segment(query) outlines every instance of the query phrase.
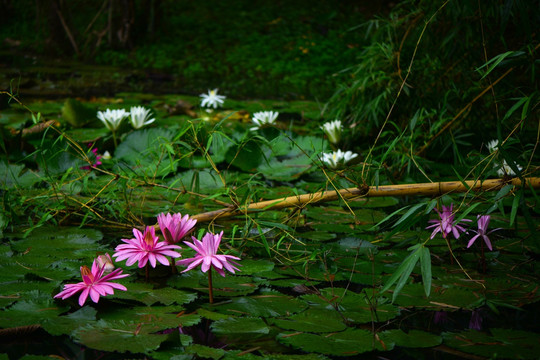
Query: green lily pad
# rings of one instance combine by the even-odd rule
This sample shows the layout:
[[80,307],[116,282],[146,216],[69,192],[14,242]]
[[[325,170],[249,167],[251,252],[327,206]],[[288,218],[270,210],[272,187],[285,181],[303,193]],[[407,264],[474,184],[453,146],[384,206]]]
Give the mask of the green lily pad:
[[197,298],[197,293],[179,290],[167,287],[166,288],[154,289],[150,284],[136,283],[123,283],[128,289],[128,291],[115,291],[114,295],[111,295],[110,298],[132,300],[143,303],[148,306],[158,303],[166,305],[170,305],[174,303],[181,305],[191,302]]
[[299,312],[305,309],[308,305],[304,301],[272,291],[268,291],[261,295],[247,297],[233,298],[230,302],[214,307],[215,310],[225,314],[243,315],[261,317],[278,317]]
[[418,330],[412,330],[407,333],[399,329],[392,329],[394,330],[389,330],[379,333],[379,337],[386,343],[394,342],[396,346],[411,348],[425,348],[437,346],[441,344],[442,340],[441,336]]
[[30,188],[32,185],[41,180],[41,179],[36,173],[31,171],[27,169],[22,165],[9,164],[3,161],[0,161],[0,188],[4,189],[17,188]]
[[277,340],[281,343],[301,350],[305,352],[312,352],[337,356],[356,356],[359,354],[374,350],[391,350],[394,344],[390,343],[382,345],[369,331],[357,329],[347,329],[345,331],[322,335],[307,333],[282,333],[278,335]]
[[398,307],[388,303],[379,303],[375,300],[369,301],[365,294],[358,294],[351,291],[345,292],[345,288],[325,288],[319,290],[319,294],[311,294],[302,296],[302,298],[313,306],[319,306],[328,309],[338,309],[344,318],[351,322],[358,323],[380,322],[388,320],[399,316],[400,312]]
[[521,359],[538,359],[540,356],[540,334],[524,331],[509,329],[501,329],[495,328],[490,330],[491,336],[486,333],[473,330],[467,330],[457,333],[448,332],[442,334],[445,344],[460,351],[490,358]]
[[85,306],[70,314],[52,319],[48,319],[41,325],[49,334],[56,335],[69,334],[83,325],[92,324],[97,320],[96,317],[97,311],[91,306]]
[[[228,273],[224,278],[213,272],[213,293],[214,297],[226,297],[244,295],[248,294],[257,290],[259,285],[250,277],[246,276],[235,276]],[[177,276],[168,280],[168,284],[176,288],[196,290],[204,293],[208,293],[208,277],[207,273],[202,273],[201,271],[193,270],[179,276]],[[259,283],[263,281],[265,280],[260,280]]]
[[[418,307],[430,309],[455,308],[475,309],[479,297],[472,291],[459,287],[447,287],[433,288],[429,297],[425,297],[425,292],[422,284],[417,283],[415,284],[406,284],[394,301],[394,303],[404,307]],[[392,291],[389,291],[382,294],[383,296],[391,298]]]
[[[174,135],[171,131],[161,128],[149,128],[151,129],[138,130],[131,133],[118,145],[114,155],[117,160],[127,163],[133,171],[142,176],[164,176],[176,171],[177,163],[168,153],[172,150],[170,143]],[[124,171],[120,164],[119,170]]]
[[[30,293],[36,290],[44,294],[47,293],[52,293],[53,291],[59,284],[58,282],[40,281],[34,281],[25,279],[21,276],[21,280],[0,283],[0,287],[2,290],[0,300],[0,307],[4,307],[18,300],[30,299],[31,297]],[[0,265],[0,272],[7,269],[1,266]]]
[[337,311],[333,310],[313,308],[286,318],[271,319],[270,323],[283,329],[288,330],[319,333],[339,331],[345,330],[346,326],[341,315]]
[[77,341],[90,348],[105,351],[129,352],[136,353],[142,353],[157,349],[161,343],[167,340],[167,336],[154,334],[154,327],[141,323],[134,322],[114,321],[108,322],[104,320],[99,320],[98,322],[81,327],[74,332],[73,335]]
[[261,259],[257,260],[251,259],[246,259],[241,261],[241,273],[238,275],[258,275],[262,273],[272,271],[274,267],[274,263],[268,260]]
[[62,117],[65,122],[69,123],[72,127],[76,128],[80,128],[89,123],[98,121],[97,116],[97,112],[96,108],[82,103],[75,99],[67,99],[64,104],[62,108]]
[[210,358],[216,360],[220,359],[225,354],[225,350],[211,347],[198,344],[193,344],[185,347],[185,352],[189,354],[194,354],[201,358]]
[[246,334],[255,335],[268,334],[270,330],[266,323],[262,319],[253,317],[243,317],[239,318],[233,317],[228,317],[227,319],[223,319],[215,321],[211,326],[213,332],[219,335],[237,335]]
[[114,307],[100,312],[100,318],[109,321],[130,321],[142,323],[153,328],[154,332],[174,328],[192,326],[200,322],[201,316],[197,314],[188,314],[183,307],[177,305],[165,306],[154,306],[139,306],[131,308],[125,307],[120,308]]
[[40,324],[51,319],[57,319],[55,318],[69,308],[56,304],[50,295],[39,294],[37,291],[31,294],[32,296],[28,296],[29,299],[33,297],[36,300],[28,300],[18,301],[8,309],[2,312],[2,316],[0,318],[0,328],[6,328],[38,324]]

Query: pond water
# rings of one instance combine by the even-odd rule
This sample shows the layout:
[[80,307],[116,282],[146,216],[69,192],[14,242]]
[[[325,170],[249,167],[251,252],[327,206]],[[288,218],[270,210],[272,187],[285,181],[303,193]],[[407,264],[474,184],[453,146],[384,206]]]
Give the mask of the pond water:
[[[193,234],[200,240],[206,232],[224,232],[219,251],[239,258],[240,270],[222,277],[213,271],[210,303],[209,276],[198,267],[184,273],[185,266],[138,267],[121,261],[114,264],[131,276],[116,280],[126,288],[79,306],[79,294],[64,300],[52,298],[67,284],[81,282],[81,266],[89,266],[98,254],[113,254],[122,239],[133,239],[132,228],[156,224],[159,212],[179,212],[192,216],[218,209],[319,191],[361,186],[363,165],[360,161],[340,169],[327,168],[318,161],[321,153],[332,149],[319,127],[317,103],[268,100],[238,101],[227,98],[224,109],[209,113],[198,108],[199,98],[166,92],[134,92],[133,87],[145,87],[137,80],[128,93],[107,92],[101,75],[80,100],[66,100],[79,92],[55,83],[48,94],[44,89],[49,79],[35,86],[21,78],[22,106],[14,102],[0,113],[7,152],[0,174],[4,204],[1,214],[3,237],[0,249],[0,327],[3,358],[19,358],[27,354],[71,358],[234,359],[295,359],[372,358],[417,359],[539,358],[537,257],[540,252],[538,238],[526,224],[539,219],[516,210],[508,187],[478,199],[474,194],[455,194],[433,199],[425,196],[342,199],[275,210],[269,208],[235,217],[198,221]],[[128,108],[137,104],[152,108],[156,122],[143,129],[119,128],[116,147],[109,131],[94,118],[97,110]],[[447,242],[439,233],[430,239],[429,220],[439,218],[433,208],[456,203],[457,217],[469,209],[469,232]],[[502,212],[493,212],[489,229],[502,228],[489,235],[494,249],[489,252],[479,240],[467,248],[476,228],[476,216],[490,212],[494,202]],[[270,109],[280,113],[276,126],[250,131],[252,113]],[[48,128],[33,132],[21,132],[33,125],[29,109],[46,120],[54,120],[58,131]],[[67,66],[69,81],[88,83],[92,68],[74,75]],[[99,166],[89,145],[101,156],[108,150],[112,158],[101,158]],[[183,259],[196,253],[181,241]],[[26,101],[34,87],[41,98]],[[127,79],[117,68],[111,76]]]

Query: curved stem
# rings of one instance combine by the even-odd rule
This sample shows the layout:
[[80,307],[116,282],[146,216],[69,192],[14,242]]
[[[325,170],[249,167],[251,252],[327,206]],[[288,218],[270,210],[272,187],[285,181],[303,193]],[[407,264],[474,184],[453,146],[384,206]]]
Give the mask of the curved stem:
[[212,268],[211,266],[208,272],[209,296],[209,303],[212,304],[213,304],[213,293],[212,276]]

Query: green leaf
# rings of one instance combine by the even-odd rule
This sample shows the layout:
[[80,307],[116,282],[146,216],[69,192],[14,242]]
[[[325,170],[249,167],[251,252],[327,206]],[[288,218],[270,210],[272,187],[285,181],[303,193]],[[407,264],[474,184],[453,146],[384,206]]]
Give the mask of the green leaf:
[[397,346],[409,348],[425,348],[437,346],[441,344],[442,340],[441,336],[418,330],[411,330],[407,333],[399,329],[394,329],[381,332],[379,335],[386,343],[393,342]]
[[96,317],[97,311],[92,307],[87,305],[68,315],[46,320],[41,326],[49,333],[53,335],[71,334],[75,330],[84,325],[92,324],[96,321]]
[[510,221],[509,226],[512,227],[514,223],[517,214],[517,210],[518,210],[522,192],[518,192],[514,197],[512,202],[512,206],[510,216]]
[[161,335],[153,334],[154,328],[144,323],[117,321],[108,322],[104,320],[100,320],[94,324],[89,324],[79,328],[73,334],[77,341],[90,348],[105,351],[110,351],[138,353],[148,352],[157,349],[163,341],[167,339],[167,335]]
[[420,251],[422,245],[418,244],[410,248],[414,250],[400,265],[389,280],[386,283],[380,293],[387,291],[397,280],[398,282],[394,291],[393,296],[393,302],[401,290],[402,289],[420,257]]
[[295,313],[302,311],[307,308],[308,305],[302,300],[281,294],[281,293],[270,291],[257,296],[234,298],[228,303],[213,307],[212,309],[226,314],[231,314],[231,311],[239,315],[243,314],[248,316],[263,317],[277,317]]
[[373,334],[369,331],[357,329],[348,329],[344,331],[321,335],[306,333],[282,333],[278,335],[277,340],[281,343],[301,350],[310,353],[318,353],[337,356],[356,356],[359,354],[374,350],[391,350],[393,347],[393,343],[384,344],[374,340]]
[[318,333],[341,331],[345,330],[346,326],[341,315],[335,310],[311,308],[310,309],[286,318],[270,320],[270,323],[283,329],[296,331]]
[[222,335],[230,335],[232,334],[237,335],[246,334],[255,335],[268,334],[270,330],[266,323],[262,319],[253,317],[243,317],[239,318],[229,317],[225,319],[218,320],[212,323],[211,328],[214,333]]
[[33,300],[28,300],[18,301],[8,309],[2,312],[2,316],[0,318],[0,328],[6,328],[30,325],[41,324],[49,320],[54,319],[69,308],[55,303],[51,296],[47,294],[47,296],[36,291],[30,296],[27,298],[33,298]]
[[197,293],[179,290],[168,287],[165,288],[155,289],[150,284],[134,283],[126,283],[124,284],[128,289],[128,291],[115,291],[114,295],[111,295],[110,298],[123,299],[127,299],[141,302],[148,306],[158,303],[166,305],[170,305],[174,303],[181,305],[191,302],[197,298]]
[[[177,166],[177,162],[167,154],[167,150],[163,145],[170,143],[174,135],[172,131],[162,128],[149,128],[151,129],[138,130],[131,133],[127,136],[117,148],[115,152],[115,158],[126,163],[138,174],[144,176],[164,176],[176,171]],[[120,164],[119,170],[125,171]]]
[[420,257],[421,269],[422,278],[424,286],[425,293],[427,297],[429,297],[431,289],[432,278],[431,265],[431,258],[429,249],[422,244]]
[[442,334],[445,346],[446,345],[457,350],[489,358],[520,359],[536,359],[540,358],[540,339],[538,334],[530,332],[511,329],[502,329],[494,328],[490,330],[492,337],[486,332],[481,332],[474,330],[467,330],[456,333],[447,332]]
[[209,358],[216,360],[220,359],[225,354],[225,350],[202,345],[198,344],[193,344],[185,347],[185,352],[189,354],[196,354],[200,358],[204,359]]

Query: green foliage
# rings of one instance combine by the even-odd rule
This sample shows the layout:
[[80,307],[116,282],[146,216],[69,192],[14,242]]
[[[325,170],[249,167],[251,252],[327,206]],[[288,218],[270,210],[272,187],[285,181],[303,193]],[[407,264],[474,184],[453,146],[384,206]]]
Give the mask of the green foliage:
[[[241,101],[228,96],[224,108],[207,113],[198,107],[199,97],[142,93],[126,93],[84,100],[47,100],[24,104],[14,95],[10,107],[0,114],[0,229],[3,239],[0,249],[0,325],[8,334],[40,327],[39,341],[103,351],[105,357],[129,351],[128,357],[151,357],[157,359],[229,358],[266,359],[322,359],[388,351],[401,356],[404,351],[428,357],[438,345],[486,357],[536,357],[537,349],[530,345],[531,355],[519,349],[535,342],[537,326],[520,320],[532,314],[540,298],[535,258],[540,251],[536,236],[540,202],[535,189],[505,185],[500,190],[445,194],[417,193],[410,196],[341,198],[325,203],[305,201],[290,208],[273,210],[269,207],[231,217],[198,221],[193,237],[224,230],[220,252],[241,257],[239,272],[222,277],[212,272],[213,304],[209,304],[209,273],[164,267],[123,269],[131,276],[120,281],[127,288],[79,308],[76,296],[65,300],[51,298],[67,284],[80,280],[80,266],[89,266],[96,255],[110,252],[137,227],[155,224],[158,213],[171,212],[194,215],[222,209],[238,210],[265,199],[279,205],[283,198],[336,190],[452,180],[459,184],[471,180],[537,176],[537,134],[538,90],[534,78],[535,45],[531,25],[536,16],[522,0],[499,3],[401,1],[388,16],[361,23],[360,8],[350,8],[348,17],[338,5],[318,4],[316,16],[309,12],[312,5],[299,6],[293,19],[283,4],[265,6],[215,3],[215,8],[162,1],[165,10],[188,6],[166,17],[175,27],[155,41],[141,37],[140,47],[130,52],[119,49],[121,43],[98,45],[96,61],[174,69],[186,83],[182,90],[202,91],[211,83],[240,95],[277,94],[282,98],[333,91],[336,81],[341,84],[325,108],[324,117],[345,119],[343,142],[331,145],[322,135],[318,103],[265,100]],[[142,104],[154,111],[156,123],[134,131],[126,121],[115,136],[95,122],[95,109],[119,108]],[[459,239],[450,241],[425,229],[437,206],[455,204],[455,221],[473,219]],[[475,217],[490,214],[490,235],[495,251],[486,252],[481,240],[466,248],[476,229]],[[360,156],[340,169],[331,168],[321,161],[323,152],[352,149]],[[253,113],[264,109],[281,112],[276,125],[251,131]],[[466,331],[471,312],[484,315],[485,332]],[[62,11],[69,14],[77,6],[97,12],[95,1],[65,3]],[[215,14],[232,12],[229,31],[224,31]],[[432,322],[434,310],[451,317],[451,325]],[[121,83],[127,74],[112,69],[109,77]],[[83,13],[75,13],[70,26],[81,27]],[[210,34],[203,42],[189,36],[193,31]],[[498,147],[485,151],[487,140],[498,139]],[[182,258],[192,257],[195,252],[183,245]],[[105,26],[108,20],[98,15],[95,27]],[[89,41],[79,55],[84,56],[93,51]],[[345,67],[344,71],[331,79],[327,75]],[[237,44],[238,33],[245,34],[243,44]],[[134,88],[145,86],[132,78]],[[248,33],[244,26],[257,23]],[[1,30],[12,31],[12,23]]]
[[[353,131],[351,142],[380,135],[379,144],[373,144],[374,166],[381,168],[384,162],[379,160],[381,156],[387,160],[395,174],[416,172],[433,176],[433,166],[417,155],[425,154],[428,158],[436,160],[453,156],[456,163],[468,163],[461,153],[465,149],[477,148],[493,138],[505,139],[505,135],[518,125],[522,128],[533,127],[535,111],[531,111],[530,100],[538,98],[539,90],[535,75],[534,54],[538,49],[532,37],[532,24],[538,23],[537,2],[513,1],[483,3],[472,2],[456,2],[404,1],[394,8],[389,17],[370,20],[353,30],[363,31],[368,42],[363,48],[356,65],[341,71],[339,86],[325,107],[324,117],[342,119],[349,123]],[[525,132],[519,136],[522,146],[532,140]],[[513,156],[506,160],[517,174]],[[471,133],[481,134],[473,139]],[[517,164],[527,161],[523,157]],[[469,18],[465,27],[462,21]]]

